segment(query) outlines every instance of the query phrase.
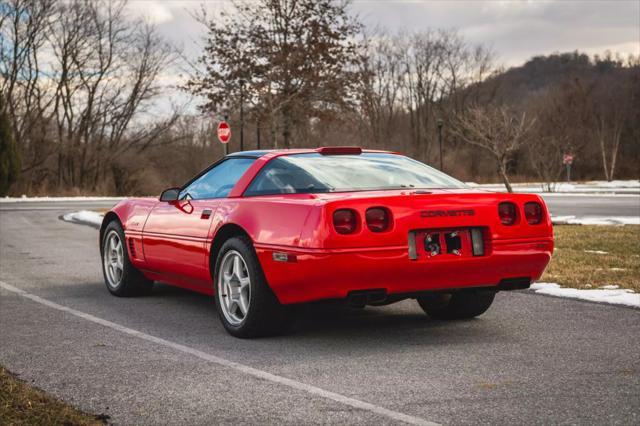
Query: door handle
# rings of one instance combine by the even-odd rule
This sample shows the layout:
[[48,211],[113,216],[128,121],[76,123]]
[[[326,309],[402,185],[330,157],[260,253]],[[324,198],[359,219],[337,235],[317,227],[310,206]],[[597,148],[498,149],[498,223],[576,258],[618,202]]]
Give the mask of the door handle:
[[209,219],[212,213],[212,210],[210,209],[203,209],[201,216],[201,219]]

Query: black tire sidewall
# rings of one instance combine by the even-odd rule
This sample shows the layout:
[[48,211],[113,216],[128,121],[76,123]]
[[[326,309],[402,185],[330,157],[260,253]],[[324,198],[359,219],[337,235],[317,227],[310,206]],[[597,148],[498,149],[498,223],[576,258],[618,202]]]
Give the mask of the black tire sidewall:
[[[122,297],[139,295],[150,292],[153,282],[145,278],[132,264],[129,257],[128,248],[125,235],[121,225],[118,221],[112,220],[105,228],[101,244],[101,264],[106,287],[111,294]],[[107,273],[105,269],[104,260],[104,255],[105,247],[108,237],[112,232],[116,232],[120,239],[123,249],[123,274],[119,284],[115,287],[111,287],[108,283]]]
[[[237,237],[232,237],[223,244],[216,259],[213,279],[215,284],[215,303],[218,315],[224,327],[231,335],[242,338],[255,337],[278,333],[285,318],[284,313],[286,308],[279,304],[275,296],[268,285],[260,264],[249,238]],[[245,263],[250,280],[250,293],[249,310],[244,320],[236,325],[229,323],[222,310],[220,298],[220,286],[219,273],[222,260],[230,250],[234,250],[241,255]]]
[[[216,283],[215,294],[215,301],[218,314],[226,330],[233,335],[241,334],[246,323],[250,323],[252,318],[254,304],[257,303],[254,299],[256,298],[256,281],[258,278],[255,273],[255,265],[252,264],[253,260],[244,241],[238,238],[231,238],[225,242],[221,248],[216,261],[214,282]],[[232,250],[238,252],[244,260],[250,280],[250,289],[249,310],[243,321],[239,324],[235,325],[230,323],[225,316],[221,307],[220,294],[220,287],[221,283],[219,277],[219,273],[222,261],[227,253]]]

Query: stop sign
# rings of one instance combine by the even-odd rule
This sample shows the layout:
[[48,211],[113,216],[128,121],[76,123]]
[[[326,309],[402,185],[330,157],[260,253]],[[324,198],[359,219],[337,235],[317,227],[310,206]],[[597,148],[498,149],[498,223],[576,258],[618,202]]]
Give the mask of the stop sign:
[[574,156],[571,154],[564,154],[563,159],[563,164],[567,165],[571,165],[574,159]]
[[220,122],[217,128],[217,135],[220,142],[224,144],[228,143],[231,137],[231,131],[230,127],[227,122],[223,121],[221,122]]

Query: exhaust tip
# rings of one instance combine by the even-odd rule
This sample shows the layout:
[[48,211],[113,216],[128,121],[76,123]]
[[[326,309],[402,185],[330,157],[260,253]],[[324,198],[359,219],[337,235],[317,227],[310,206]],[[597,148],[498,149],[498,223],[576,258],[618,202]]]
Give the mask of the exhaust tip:
[[531,277],[519,277],[517,278],[510,278],[501,280],[498,286],[500,291],[504,291],[521,290],[530,288],[531,282]]
[[347,298],[348,303],[352,306],[357,307],[363,307],[367,305],[376,304],[382,303],[387,300],[387,294],[386,289],[368,289],[366,290],[362,290],[352,291],[348,293]]

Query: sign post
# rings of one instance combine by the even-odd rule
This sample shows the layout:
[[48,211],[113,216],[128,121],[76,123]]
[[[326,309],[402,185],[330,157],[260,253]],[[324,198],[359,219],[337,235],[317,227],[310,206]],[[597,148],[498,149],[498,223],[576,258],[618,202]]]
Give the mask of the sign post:
[[231,136],[231,130],[229,124],[225,121],[223,121],[218,124],[217,131],[217,135],[219,140],[224,146],[226,156],[228,153],[228,144],[230,140]]
[[567,183],[571,182],[570,181],[571,173],[571,167],[574,157],[572,154],[567,153],[563,155],[563,163],[566,167]]

